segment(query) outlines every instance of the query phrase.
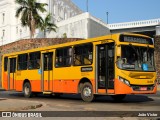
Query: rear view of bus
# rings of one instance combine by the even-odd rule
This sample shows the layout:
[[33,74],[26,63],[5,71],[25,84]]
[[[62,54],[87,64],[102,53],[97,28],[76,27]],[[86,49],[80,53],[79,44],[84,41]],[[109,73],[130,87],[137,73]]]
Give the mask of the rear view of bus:
[[122,98],[127,94],[152,94],[156,93],[157,88],[156,79],[156,74],[154,58],[154,44],[152,39],[146,36],[131,34],[122,34],[119,36],[119,40],[117,43],[116,50],[115,55],[116,53],[116,59],[115,64],[116,62],[115,69],[115,94],[121,94],[116,96],[112,96],[113,98],[118,99]]

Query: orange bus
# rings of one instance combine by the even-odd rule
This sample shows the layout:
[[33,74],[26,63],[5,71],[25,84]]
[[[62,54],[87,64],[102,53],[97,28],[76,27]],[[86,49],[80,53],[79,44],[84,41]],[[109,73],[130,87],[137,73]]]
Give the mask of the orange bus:
[[154,45],[153,41],[150,37],[143,35],[128,33],[121,33],[105,36],[61,44],[18,52],[3,55],[2,66],[2,85],[4,89],[23,92],[25,97],[30,97],[34,94],[38,93],[59,95],[64,94],[76,94],[80,93],[83,100],[89,102],[93,100],[96,95],[111,95],[112,98],[116,100],[121,100],[128,94],[152,94],[156,93],[157,89],[156,75],[154,57]]

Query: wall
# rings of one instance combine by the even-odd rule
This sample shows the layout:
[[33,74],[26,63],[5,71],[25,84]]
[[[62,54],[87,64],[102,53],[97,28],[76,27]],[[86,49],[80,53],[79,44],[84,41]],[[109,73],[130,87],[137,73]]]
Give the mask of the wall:
[[108,34],[110,34],[110,31],[105,23],[104,23],[99,19],[96,18],[92,16],[87,12],[76,16],[60,22],[56,24],[58,28],[56,33],[54,32],[50,32],[52,33],[47,34],[47,37],[51,38],[55,38],[56,37],[61,38],[65,32],[67,36],[67,37],[72,38],[86,38],[84,39],[96,37]]
[[110,30],[108,29],[109,28],[104,25],[98,22],[93,19],[88,19],[89,23],[88,22],[88,27],[89,31],[88,29],[89,34],[88,32],[88,38],[92,38],[94,37],[103,36],[109,34],[110,34]]
[[160,84],[160,35],[158,36],[156,36],[155,39],[155,60],[156,64],[155,67],[156,65],[157,75],[157,79],[159,82]]
[[15,42],[9,44],[3,45],[5,46],[0,46],[0,87],[1,85],[1,73],[2,67],[1,69],[2,63],[2,55],[6,53],[10,53],[15,52],[26,50],[34,48],[37,48],[47,46],[58,44],[63,43],[75,41],[80,40],[82,39],[74,38],[66,38],[68,39],[63,38],[59,38],[51,39],[53,38],[48,39],[50,38],[46,39],[41,39],[43,38],[39,39],[38,38],[36,39],[26,39]]

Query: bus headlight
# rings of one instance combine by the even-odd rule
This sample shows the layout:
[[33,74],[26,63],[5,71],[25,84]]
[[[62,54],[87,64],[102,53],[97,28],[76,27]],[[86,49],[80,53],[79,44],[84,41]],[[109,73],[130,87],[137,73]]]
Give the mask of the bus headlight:
[[125,84],[129,86],[130,86],[130,82],[127,80],[119,76],[118,79]]

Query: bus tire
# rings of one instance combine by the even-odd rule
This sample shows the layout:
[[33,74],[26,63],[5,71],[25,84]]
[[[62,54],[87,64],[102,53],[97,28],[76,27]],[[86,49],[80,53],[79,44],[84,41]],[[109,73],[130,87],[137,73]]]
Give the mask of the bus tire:
[[29,82],[25,82],[27,83],[24,83],[24,89],[23,87],[24,97],[28,98],[32,97],[32,95],[31,86]]
[[82,100],[86,102],[90,102],[94,100],[93,88],[91,84],[92,83],[87,82],[83,84],[81,90],[81,96]]
[[122,101],[126,96],[126,94],[123,94],[119,95],[111,95],[112,99],[114,99],[116,101]]

